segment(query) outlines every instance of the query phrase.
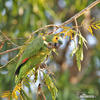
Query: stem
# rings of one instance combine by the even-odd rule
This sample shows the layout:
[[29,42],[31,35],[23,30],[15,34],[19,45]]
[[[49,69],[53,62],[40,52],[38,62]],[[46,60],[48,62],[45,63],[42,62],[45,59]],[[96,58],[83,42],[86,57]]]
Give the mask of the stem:
[[0,53],[0,55],[2,55],[9,52],[13,52],[12,51],[20,49],[22,46],[19,46],[19,47],[8,50],[5,51]]
[[7,40],[11,43],[16,46],[19,46],[17,45],[12,41],[11,40],[11,39],[7,37],[4,33],[0,31]]
[[49,24],[51,25],[47,25],[43,27],[38,29],[31,34],[31,36],[38,32],[42,30],[50,27],[54,27],[58,28],[58,26],[53,24]]

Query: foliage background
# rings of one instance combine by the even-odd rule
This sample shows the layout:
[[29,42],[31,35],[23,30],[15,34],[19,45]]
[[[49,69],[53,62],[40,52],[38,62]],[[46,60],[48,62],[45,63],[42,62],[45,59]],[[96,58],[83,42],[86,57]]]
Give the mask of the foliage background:
[[[1,29],[0,36],[0,44],[4,43],[2,49],[1,47],[0,52],[2,52],[9,49],[14,48],[18,46],[23,45],[24,43],[28,38],[28,37],[32,32],[41,27],[48,24],[54,24],[58,25],[65,21],[78,12],[94,1],[95,0],[0,0],[0,31]],[[84,49],[84,59],[82,63],[82,71],[80,72],[78,71],[75,58],[74,57],[72,58],[70,57],[70,53],[73,48],[73,44],[72,41],[70,46],[66,45],[68,44],[68,40],[66,38],[64,41],[64,45],[58,51],[59,56],[52,61],[51,61],[48,67],[54,74],[54,75],[56,82],[55,82],[58,89],[58,94],[56,99],[59,100],[83,100],[81,99],[79,97],[79,95],[85,94],[90,95],[94,95],[97,97],[94,99],[99,100],[100,98],[100,44],[99,46],[100,40],[100,31],[98,30],[93,30],[94,36],[91,36],[89,32],[86,29],[87,25],[84,25],[81,29],[82,35],[87,39],[88,43],[88,49]],[[13,75],[13,71],[12,67],[9,67],[10,73],[7,72],[7,68],[0,69],[0,93],[4,92],[3,91],[11,89],[13,86],[13,82],[10,76]],[[80,25],[84,18],[86,24],[87,23],[90,22],[93,18],[97,20],[100,20],[100,6],[98,5],[89,11],[83,16],[78,19],[78,22]],[[4,65],[18,53],[18,50],[2,55],[0,55],[0,66]],[[27,88],[26,91],[29,89],[28,95],[29,94],[31,98],[36,98],[36,93],[37,89],[35,85],[33,89]],[[42,88],[47,99],[47,100],[51,100],[50,92],[45,88]],[[51,28],[47,30],[44,31],[47,32],[53,29]],[[74,23],[69,24],[69,26],[75,25],[74,24]],[[7,39],[6,36],[9,37],[10,40]],[[17,66],[13,64],[12,64],[11,66]],[[88,100],[89,99],[84,99],[84,100]]]

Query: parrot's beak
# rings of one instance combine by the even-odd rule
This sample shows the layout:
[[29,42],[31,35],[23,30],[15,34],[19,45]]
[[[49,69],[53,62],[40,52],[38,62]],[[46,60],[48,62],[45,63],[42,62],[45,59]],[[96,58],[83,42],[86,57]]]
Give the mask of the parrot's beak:
[[63,44],[61,40],[58,40],[58,44],[61,45]]

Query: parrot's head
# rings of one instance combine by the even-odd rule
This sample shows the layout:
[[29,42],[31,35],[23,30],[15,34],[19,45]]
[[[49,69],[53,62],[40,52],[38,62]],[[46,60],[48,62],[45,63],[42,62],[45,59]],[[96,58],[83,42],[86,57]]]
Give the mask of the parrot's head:
[[45,41],[45,43],[47,46],[47,47],[52,49],[53,48],[57,49],[58,48],[62,45],[62,41],[60,37],[55,34],[50,34],[52,35],[48,35],[44,37],[43,37]]

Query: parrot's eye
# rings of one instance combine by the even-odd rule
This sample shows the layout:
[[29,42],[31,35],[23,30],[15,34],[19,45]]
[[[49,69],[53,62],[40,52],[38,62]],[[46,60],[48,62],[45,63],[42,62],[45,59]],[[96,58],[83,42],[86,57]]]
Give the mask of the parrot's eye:
[[58,40],[58,37],[56,37],[56,40]]
[[55,43],[57,43],[59,38],[58,36],[54,36],[53,40],[51,40]]

